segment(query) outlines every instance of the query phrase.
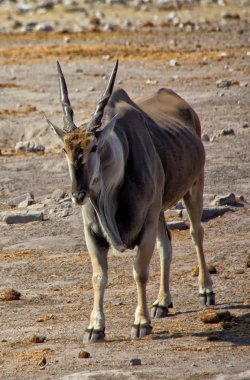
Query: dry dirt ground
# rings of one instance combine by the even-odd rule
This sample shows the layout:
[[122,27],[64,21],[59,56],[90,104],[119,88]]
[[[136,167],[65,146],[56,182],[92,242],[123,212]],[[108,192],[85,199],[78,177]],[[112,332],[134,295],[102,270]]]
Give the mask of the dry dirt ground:
[[[46,33],[0,34],[0,150],[0,211],[8,211],[7,201],[21,194],[32,191],[36,204],[45,204],[45,221],[12,225],[0,221],[0,262],[1,266],[0,291],[8,286],[21,292],[21,300],[8,302],[0,301],[0,379],[7,379],[222,379],[250,379],[249,270],[246,266],[246,259],[249,254],[250,228],[250,128],[242,128],[249,121],[250,98],[249,93],[250,79],[249,8],[239,8],[240,20],[230,20],[219,28],[217,18],[222,8],[213,6],[214,16],[209,23],[198,31],[186,32],[174,27],[144,30],[140,33],[127,32],[105,33]],[[110,71],[113,59],[120,58],[120,66],[117,81],[134,98],[154,92],[158,87],[170,87],[191,103],[200,117],[204,132],[215,139],[205,143],[207,159],[206,166],[205,205],[208,205],[214,195],[232,193],[244,196],[243,206],[205,223],[205,248],[208,262],[216,265],[217,273],[213,277],[217,301],[216,310],[229,310],[236,318],[230,323],[205,324],[199,319],[202,311],[199,305],[197,279],[190,274],[197,261],[188,231],[173,231],[173,258],[171,284],[174,308],[168,318],[153,321],[153,334],[142,341],[132,341],[129,336],[136,302],[135,287],[132,276],[133,252],[129,251],[121,254],[110,252],[109,263],[109,282],[105,299],[107,341],[102,344],[82,344],[82,335],[88,323],[93,297],[91,281],[91,268],[84,241],[80,209],[74,207],[66,218],[52,218],[48,213],[53,204],[47,200],[56,188],[70,192],[69,178],[64,158],[56,139],[50,134],[43,119],[44,113],[59,126],[62,119],[55,62],[59,59],[64,70],[78,122],[88,118],[105,83],[104,78]],[[43,155],[15,153],[14,146],[21,138],[45,144],[46,150]],[[155,252],[152,262],[148,287],[148,302],[152,303],[157,295],[159,279],[159,260]],[[230,79],[234,84],[228,88],[217,88],[216,83],[218,79]],[[236,135],[218,136],[220,130],[233,127]],[[130,366],[130,358],[141,358],[141,366]],[[77,358],[81,349],[90,353],[89,359]],[[46,338],[42,343],[30,342],[34,335]],[[169,66],[169,59],[178,59],[179,66]],[[64,43],[66,34],[69,43]]]

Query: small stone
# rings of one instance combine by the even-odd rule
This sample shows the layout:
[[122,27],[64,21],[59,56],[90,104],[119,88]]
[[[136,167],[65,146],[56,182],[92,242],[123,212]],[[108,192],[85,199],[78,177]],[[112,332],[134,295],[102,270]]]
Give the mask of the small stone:
[[246,267],[249,268],[250,268],[250,253],[249,253],[247,258],[246,261]]
[[248,82],[240,82],[240,86],[241,88],[244,87],[248,87]]
[[46,339],[46,337],[44,336],[39,336],[35,334],[30,338],[29,342],[32,343],[43,343]]
[[38,24],[37,26],[36,24],[35,30],[38,31],[47,31],[45,32],[53,31],[55,30],[54,26],[53,26],[50,24]]
[[48,314],[43,317],[37,319],[36,322],[42,322],[50,320],[55,319],[55,316],[51,313]]
[[81,350],[78,355],[78,358],[84,358],[85,359],[90,357],[90,353],[86,351],[82,350]]
[[[230,207],[223,206],[221,207],[204,207],[203,210],[202,217],[202,221],[206,221],[223,215],[225,213],[230,211],[234,211],[234,209]],[[188,213],[186,209],[185,208],[182,212],[182,216],[184,220],[189,220]]]
[[3,292],[0,296],[0,299],[4,301],[8,301],[19,300],[21,296],[21,293],[12,288],[5,288]]
[[185,230],[189,228],[185,221],[171,221],[173,222],[168,222],[167,225],[170,230]]
[[230,80],[224,79],[220,79],[222,80],[218,80],[216,83],[216,86],[219,88],[227,88],[231,86],[232,85],[232,81]]
[[220,135],[225,136],[235,135],[235,132],[233,128],[227,128],[222,130],[221,129]]
[[33,198],[29,198],[27,197],[26,199],[18,204],[18,208],[26,208],[31,205],[33,204],[34,200]]
[[[70,43],[71,40],[69,36],[64,36],[63,41],[65,44]],[[77,69],[76,72],[78,72]]]
[[212,264],[207,264],[207,268],[210,274],[216,274],[217,272],[217,271],[216,267]]
[[56,207],[49,212],[49,216],[53,218],[53,217],[57,218],[66,217],[71,213],[72,209],[72,203],[70,199],[64,198],[66,199],[62,199]]
[[54,4],[53,1],[46,1],[44,2],[43,2],[37,6],[37,9],[39,9],[52,10],[54,8]]
[[236,204],[236,197],[234,193],[232,193],[222,196],[217,195],[215,198],[212,202],[213,205],[218,206],[230,205],[233,206]]
[[173,67],[177,66],[181,66],[180,65],[179,61],[175,59],[171,59],[169,62],[169,65]]
[[240,15],[237,13],[223,12],[225,13],[221,13],[223,14],[221,15],[223,19],[232,20],[240,20]]
[[16,206],[27,199],[31,199],[34,200],[34,195],[31,193],[27,193],[23,194],[14,198],[11,198],[13,199],[7,201],[7,205],[10,206]]
[[59,201],[64,198],[66,194],[64,190],[60,189],[56,189],[56,191],[55,189],[51,196],[51,198],[58,202]]
[[23,152],[36,153],[40,153],[45,151],[45,147],[43,145],[39,144],[36,145],[34,142],[30,141],[21,141],[16,144],[15,149],[16,152]]
[[146,79],[146,84],[150,85],[154,85],[158,84],[158,80],[152,80],[148,79],[147,81]]
[[47,361],[45,355],[44,357],[44,354],[42,358],[38,360],[38,364],[40,367],[44,367],[46,365]]
[[242,126],[242,128],[246,129],[249,128],[249,123],[244,123]]
[[201,140],[205,142],[209,142],[210,140],[210,138],[208,134],[204,133],[203,135],[202,133]]
[[178,209],[171,209],[166,212],[167,216],[169,216],[175,218],[181,218],[182,216],[182,210]]
[[12,224],[27,223],[37,221],[42,221],[44,220],[44,216],[42,212],[28,212],[30,211],[23,213],[6,213],[3,219],[3,221],[7,224]]
[[130,361],[130,365],[132,366],[136,366],[141,365],[141,359],[139,358],[132,358]]

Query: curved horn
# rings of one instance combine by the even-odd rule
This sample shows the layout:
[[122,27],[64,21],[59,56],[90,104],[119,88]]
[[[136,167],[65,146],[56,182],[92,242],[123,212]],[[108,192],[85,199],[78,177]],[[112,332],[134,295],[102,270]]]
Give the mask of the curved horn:
[[73,131],[77,128],[73,121],[73,116],[74,114],[72,109],[70,103],[68,96],[68,92],[66,82],[60,66],[59,62],[57,62],[57,66],[59,79],[59,83],[60,97],[64,115],[64,128],[63,128],[65,132],[71,132]]
[[88,129],[93,132],[98,129],[101,125],[102,123],[102,119],[104,112],[104,110],[108,102],[113,90],[114,85],[118,67],[118,60],[116,60],[116,62],[114,66],[111,74],[106,88],[101,98],[98,103],[96,110],[88,125]]

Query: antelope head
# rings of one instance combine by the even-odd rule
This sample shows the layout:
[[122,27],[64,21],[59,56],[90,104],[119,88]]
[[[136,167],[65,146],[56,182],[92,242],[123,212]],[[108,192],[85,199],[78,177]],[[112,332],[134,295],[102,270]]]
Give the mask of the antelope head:
[[98,103],[95,111],[90,121],[86,124],[77,127],[74,122],[74,114],[69,100],[66,82],[59,63],[57,63],[59,82],[60,98],[64,115],[63,120],[64,125],[62,129],[57,127],[53,123],[46,119],[50,128],[63,143],[63,151],[65,152],[72,184],[72,201],[79,205],[83,205],[87,200],[91,191],[93,191],[97,188],[99,180],[99,175],[100,159],[99,152],[103,144],[113,129],[117,118],[117,114],[103,129],[99,130],[102,126],[102,120],[105,108],[112,94],[118,67],[118,61],[116,61],[108,82],[107,86],[101,98]]

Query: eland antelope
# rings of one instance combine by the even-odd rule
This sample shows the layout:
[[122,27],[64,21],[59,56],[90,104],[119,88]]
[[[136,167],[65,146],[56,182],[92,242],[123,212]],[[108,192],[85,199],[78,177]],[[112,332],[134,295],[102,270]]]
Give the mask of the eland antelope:
[[[74,203],[81,206],[84,224],[85,239],[92,263],[93,273],[94,303],[84,341],[97,342],[105,339],[105,319],[103,307],[104,293],[108,278],[107,252],[110,246],[121,252],[137,247],[134,263],[133,273],[137,288],[138,301],[131,333],[131,338],[142,338],[151,333],[152,327],[146,299],[146,286],[148,279],[150,262],[156,242],[160,257],[161,271],[160,286],[157,300],[153,303],[151,316],[158,318],[166,317],[172,304],[169,283],[170,266],[172,254],[171,239],[164,217],[164,211],[183,198],[190,220],[190,230],[197,254],[199,267],[199,293],[203,304],[212,305],[215,301],[210,275],[207,269],[203,249],[203,229],[201,225],[201,218],[203,207],[203,195],[205,152],[200,138],[201,130],[198,116],[188,103],[171,90],[162,88],[153,95],[135,103],[122,88],[113,91],[118,65],[118,60],[114,67],[105,90],[89,123],[78,127],[74,123],[73,113],[64,76],[58,62],[58,68],[60,95],[64,118],[64,126],[62,130],[47,120],[50,127],[63,143],[72,184],[72,199]],[[103,123],[104,111],[107,122]]]

